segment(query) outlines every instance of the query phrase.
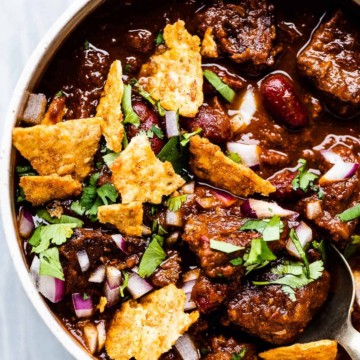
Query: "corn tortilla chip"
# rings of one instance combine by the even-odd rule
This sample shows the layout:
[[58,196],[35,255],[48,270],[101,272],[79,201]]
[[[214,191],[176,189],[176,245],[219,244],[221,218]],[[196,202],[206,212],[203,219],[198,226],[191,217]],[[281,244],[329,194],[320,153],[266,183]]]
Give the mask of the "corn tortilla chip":
[[66,100],[65,96],[55,96],[51,102],[41,122],[41,125],[54,125],[60,122],[62,122],[64,116],[67,110],[66,105]]
[[201,55],[205,57],[212,58],[216,58],[219,56],[218,49],[217,45],[213,36],[213,30],[211,27],[207,28],[201,45]]
[[176,341],[199,317],[199,313],[195,311],[189,314],[184,312],[186,297],[183,290],[177,289],[175,285],[171,284],[148,295],[138,302],[130,300],[122,304],[120,309],[115,315],[107,332],[106,347],[107,352],[110,358],[116,360],[128,360],[133,357],[137,360],[151,360],[158,359],[164,353],[169,350]]

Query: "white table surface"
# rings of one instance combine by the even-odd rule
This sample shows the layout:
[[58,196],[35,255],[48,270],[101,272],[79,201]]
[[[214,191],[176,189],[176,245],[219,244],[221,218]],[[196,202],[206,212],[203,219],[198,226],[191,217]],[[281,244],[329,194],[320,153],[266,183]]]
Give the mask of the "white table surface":
[[[28,299],[17,277],[7,247],[1,223],[0,224],[0,355],[0,360],[72,360],[72,356],[68,353],[51,333],[42,321]],[[0,0],[0,126],[0,135],[2,135],[5,114],[14,88],[27,59],[43,35],[56,19],[74,0]]]

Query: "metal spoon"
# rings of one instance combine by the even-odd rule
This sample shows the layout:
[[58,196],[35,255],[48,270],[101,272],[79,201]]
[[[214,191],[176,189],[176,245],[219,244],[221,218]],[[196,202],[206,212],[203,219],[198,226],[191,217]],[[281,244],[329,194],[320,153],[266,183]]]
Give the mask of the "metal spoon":
[[347,262],[341,253],[331,244],[328,253],[328,262],[332,280],[332,287],[330,291],[329,297],[321,311],[314,319],[298,340],[298,342],[303,343],[325,339],[336,340],[346,350],[353,360],[360,360],[360,333],[354,329],[351,323],[351,311],[355,297],[355,285],[353,276],[350,268]]

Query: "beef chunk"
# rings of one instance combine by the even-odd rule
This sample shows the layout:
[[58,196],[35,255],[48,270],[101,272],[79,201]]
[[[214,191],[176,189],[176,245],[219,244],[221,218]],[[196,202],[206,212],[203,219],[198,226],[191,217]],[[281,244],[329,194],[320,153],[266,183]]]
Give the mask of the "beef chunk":
[[[296,297],[296,301],[291,300],[289,296],[281,290],[281,286],[277,285],[257,286],[252,284],[250,281],[244,282],[239,291],[232,300],[228,303],[228,312],[229,320],[234,324],[242,328],[243,330],[264,340],[276,344],[285,344],[293,342],[301,333],[309,323],[316,312],[323,304],[326,300],[329,289],[330,281],[330,276],[325,270],[323,275],[317,280],[295,291]],[[274,275],[270,273],[264,273],[256,279],[262,281],[271,279]]]
[[224,143],[230,139],[232,135],[230,122],[229,118],[222,108],[218,106],[213,107],[204,103],[200,108],[198,113],[195,118],[190,120],[188,124],[190,132],[192,132],[200,128],[202,129],[202,136],[206,137],[212,142],[218,144]]
[[153,49],[154,45],[155,45],[154,40],[154,36],[151,32],[147,30],[139,29],[140,30],[135,30],[129,31],[126,35],[125,41],[127,45],[128,46],[133,50],[144,53],[148,52]]
[[167,259],[161,263],[161,264],[154,274],[149,278],[152,284],[157,287],[163,287],[172,283],[176,284],[179,279],[181,272],[181,257],[177,251],[170,250],[167,254]]
[[339,115],[347,115],[348,107],[358,107],[360,103],[360,42],[359,32],[353,28],[345,18],[341,11],[337,11],[329,21],[321,25],[314,35],[309,45],[303,51],[298,58],[298,65],[301,72],[312,80],[319,89],[332,99],[342,103],[345,107],[338,108]]
[[198,31],[203,36],[208,28],[212,28],[215,40],[221,53],[228,55],[234,61],[242,64],[249,63],[257,67],[271,66],[274,62],[274,58],[276,51],[273,47],[273,42],[275,38],[275,27],[273,23],[272,6],[269,6],[266,1],[248,0],[244,0],[231,4],[225,4],[221,1],[214,6],[207,8],[199,14],[197,19],[199,24]]
[[[209,213],[203,213],[189,218],[184,228],[183,240],[189,243],[190,249],[196,253],[200,261],[200,265],[206,275],[212,278],[219,277],[241,276],[244,271],[243,266],[233,266],[229,261],[243,254],[245,250],[240,250],[229,254],[219,251],[210,249],[210,240],[222,241],[243,247],[249,247],[252,239],[258,238],[259,234],[254,231],[239,231],[240,227],[248,220],[232,215],[220,215]],[[284,248],[287,240],[287,228],[282,233],[280,241],[272,241],[269,245],[273,251]]]
[[[214,336],[210,341],[211,352],[204,357],[204,360],[232,360],[237,358],[237,356],[243,360],[254,360],[258,359],[256,352],[255,345],[236,340],[232,337],[226,338],[223,336]],[[244,354],[244,356],[240,357],[240,354]]]
[[192,292],[191,297],[197,306],[198,310],[203,313],[209,312],[215,309],[224,302],[227,296],[227,292],[229,287],[227,284],[217,283],[202,275],[197,280],[193,288]]

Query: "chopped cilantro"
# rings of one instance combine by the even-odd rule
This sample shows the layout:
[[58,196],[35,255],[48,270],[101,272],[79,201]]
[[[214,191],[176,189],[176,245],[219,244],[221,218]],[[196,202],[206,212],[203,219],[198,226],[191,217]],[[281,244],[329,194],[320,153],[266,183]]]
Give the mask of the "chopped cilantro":
[[65,280],[63,270],[60,261],[59,256],[59,252],[58,248],[54,247],[49,249],[48,249],[40,253],[40,267],[39,274],[41,275],[45,275],[60,279],[61,280]]
[[132,90],[131,85],[124,85],[124,89],[122,103],[122,107],[125,117],[125,118],[123,122],[125,124],[129,123],[135,125],[137,128],[140,124],[140,121],[138,116],[134,111],[132,105]]
[[358,235],[353,235],[351,238],[352,241],[349,243],[345,249],[344,254],[345,258],[350,258],[360,247],[360,236]]
[[161,32],[159,32],[156,37],[155,40],[156,45],[160,45],[164,43],[163,33]]
[[74,212],[79,215],[84,215],[85,211],[85,208],[81,206],[80,202],[78,201],[80,200],[76,200],[71,203],[70,209]]
[[125,130],[124,133],[122,141],[122,148],[125,149],[126,149],[129,143],[128,140],[127,135]]
[[242,265],[243,263],[243,259],[240,257],[236,257],[238,258],[235,258],[229,261],[231,265],[236,266]]
[[137,80],[138,79],[133,78],[131,81],[131,85],[133,85],[134,86],[136,91],[146,100],[152,105],[156,105],[156,101],[151,97],[151,94],[144,90],[142,86],[141,86]]
[[41,231],[42,225],[39,225],[35,230],[32,235],[28,242],[28,243],[34,247],[36,247],[40,244],[41,240]]
[[294,229],[291,229],[290,233],[290,237],[293,243],[299,254],[305,265],[306,270],[306,274],[309,278],[310,274],[309,263],[307,259],[306,254],[302,246],[296,233]]
[[16,166],[16,171],[19,177],[26,176],[33,176],[37,175],[35,171],[34,170],[31,165],[20,165]]
[[166,257],[166,254],[161,245],[157,237],[154,237],[145,251],[143,256],[140,262],[139,269],[139,275],[144,278],[149,276],[153,274],[156,269]]
[[353,220],[359,217],[360,217],[360,204],[358,204],[354,206],[337,215],[337,216],[341,221],[346,222]]
[[236,163],[242,163],[241,157],[236,153],[234,152],[227,151],[226,154],[228,158],[232,160]]
[[202,132],[202,129],[200,128],[191,133],[186,133],[182,135],[183,140],[180,141],[181,146],[185,146],[190,142],[190,138]]
[[130,71],[131,73],[132,67],[130,64],[126,64],[126,66],[124,68],[124,73],[125,75],[129,73]]
[[151,205],[150,210],[150,214],[153,215],[158,211],[158,207],[154,205]]
[[82,298],[83,296],[83,300],[86,300],[90,297],[85,293],[84,292]]
[[109,152],[109,153],[103,156],[103,160],[108,167],[109,168],[110,168],[114,161],[119,157],[120,153],[113,152]]
[[121,284],[119,291],[120,289],[120,293],[121,297],[124,297],[124,291],[127,286],[128,286],[129,278],[129,274],[126,272],[121,273],[123,274],[123,281],[122,286]]
[[245,346],[240,352],[233,353],[231,356],[231,360],[242,360],[244,357],[246,353],[247,349]]
[[284,225],[279,216],[275,215],[269,220],[248,220],[239,230],[254,230],[262,234],[263,234],[263,241],[270,241],[279,240]]
[[101,198],[97,197],[95,201],[89,210],[86,211],[85,214],[92,222],[98,221],[97,220],[98,207],[99,207],[103,205]]
[[210,241],[210,247],[211,249],[226,253],[232,253],[244,249],[244,247],[233,245],[235,244],[228,243],[223,241],[211,240]]
[[96,185],[100,175],[99,173],[94,173],[96,174],[91,175],[88,185],[84,187],[80,201],[80,205],[86,210],[90,209],[96,200],[97,196],[96,189]]
[[72,223],[77,225],[76,227],[82,228],[83,224],[85,224],[81,220],[71,216],[67,215],[61,215],[60,218],[55,217],[51,217],[51,216],[48,211],[44,209],[40,209],[37,213],[37,216],[50,224],[61,224]]
[[164,134],[162,130],[156,125],[152,125],[151,129],[150,129],[159,139],[163,139],[164,138]]
[[104,204],[107,205],[111,204],[115,202],[118,196],[118,194],[115,188],[112,184],[108,183],[106,183],[100,187],[96,189],[97,194],[101,199]]
[[171,197],[167,200],[167,206],[170,211],[177,212],[180,208],[183,202],[185,202],[187,199],[187,195],[179,195],[181,196]]
[[218,76],[218,75],[213,72],[209,70],[204,70],[203,75],[214,88],[230,103],[233,101],[236,94],[234,90],[222,81]]
[[160,99],[159,102],[158,100],[156,104],[158,111],[159,115],[161,116],[165,116],[166,112],[166,111],[161,105]]
[[20,185],[16,190],[16,202],[19,203],[20,203],[26,200],[25,194],[23,189]]
[[[323,261],[325,262],[327,257],[327,253],[326,244],[324,240],[318,241],[314,241],[316,240],[312,241],[312,245],[314,249],[317,249],[320,253]],[[345,251],[346,253],[346,248]]]
[[90,41],[86,40],[84,42],[84,48],[85,50],[89,50],[90,46],[89,42]]
[[62,90],[61,90],[57,92],[54,97],[56,98],[60,97],[64,95]]
[[319,177],[315,174],[311,172],[306,169],[307,161],[303,159],[299,159],[298,162],[301,165],[298,170],[298,175],[293,179],[292,184],[293,189],[296,190],[300,189],[305,192],[307,191],[309,187],[313,189],[314,190],[313,182]]

